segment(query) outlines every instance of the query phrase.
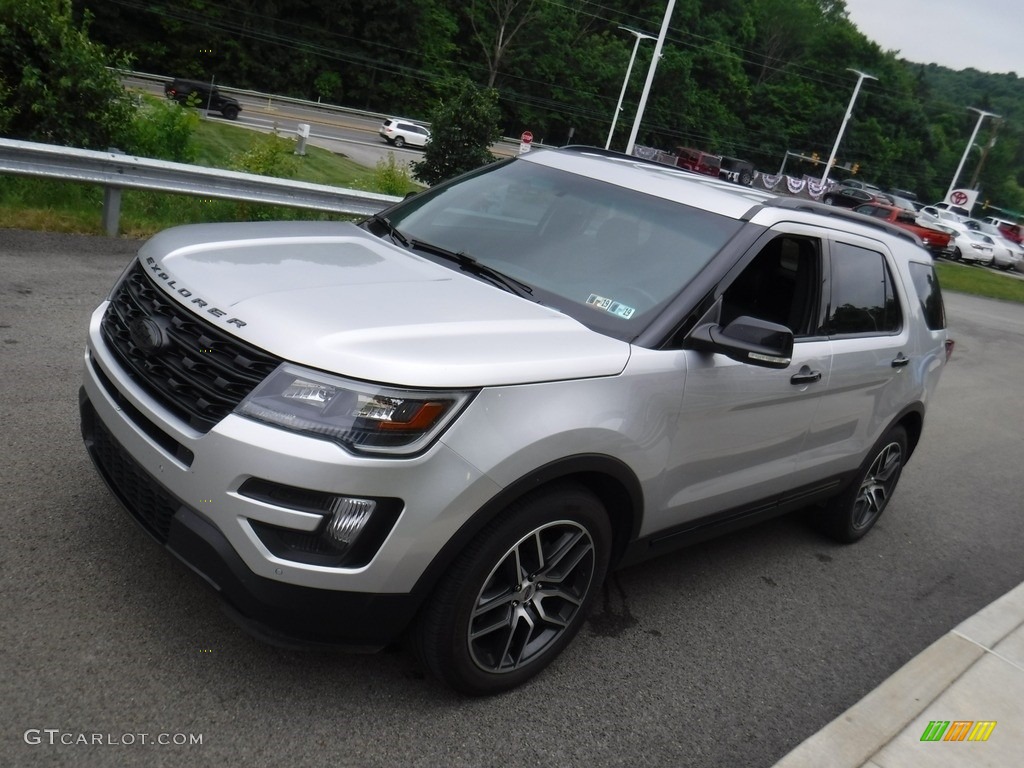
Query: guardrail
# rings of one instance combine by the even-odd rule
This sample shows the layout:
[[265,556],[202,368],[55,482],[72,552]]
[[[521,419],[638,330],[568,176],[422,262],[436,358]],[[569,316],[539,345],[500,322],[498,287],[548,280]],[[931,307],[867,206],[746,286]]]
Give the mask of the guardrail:
[[402,199],[398,197],[329,186],[126,155],[115,150],[105,152],[56,146],[10,139],[0,139],[0,173],[55,179],[72,182],[98,184],[105,188],[103,216],[104,228],[108,235],[116,236],[119,230],[120,194],[122,189],[138,189],[284,206],[337,213],[365,216],[378,212]]

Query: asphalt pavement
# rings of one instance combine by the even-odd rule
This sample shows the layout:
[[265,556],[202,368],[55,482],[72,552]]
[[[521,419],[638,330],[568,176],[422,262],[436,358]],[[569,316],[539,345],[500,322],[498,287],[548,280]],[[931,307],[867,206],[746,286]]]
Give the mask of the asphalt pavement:
[[[224,616],[206,585],[137,530],[94,473],[78,436],[76,400],[87,319],[139,245],[135,241],[0,230],[0,603],[0,766],[369,766],[666,766],[767,768],[783,760],[799,760],[805,739],[825,750],[790,765],[844,766],[830,723],[855,718],[839,739],[855,750],[848,765],[927,765],[916,752],[960,765],[1010,765],[1000,747],[1024,753],[1020,712],[1004,706],[1004,698],[1019,701],[1020,636],[1010,612],[972,623],[970,618],[1024,581],[1024,525],[1017,486],[1024,419],[1018,396],[1024,376],[1024,307],[950,294],[946,303],[957,348],[930,409],[924,436],[885,515],[867,538],[848,548],[821,539],[794,517],[782,518],[613,574],[598,609],[571,648],[534,682],[500,697],[466,701],[436,686],[402,650],[366,657],[272,648],[250,639]],[[919,742],[931,722],[996,722],[987,740]],[[961,671],[936,657],[953,632]],[[974,700],[959,696],[987,675],[999,681]],[[883,707],[888,698],[903,698],[904,709]],[[872,712],[888,730],[873,731]]]

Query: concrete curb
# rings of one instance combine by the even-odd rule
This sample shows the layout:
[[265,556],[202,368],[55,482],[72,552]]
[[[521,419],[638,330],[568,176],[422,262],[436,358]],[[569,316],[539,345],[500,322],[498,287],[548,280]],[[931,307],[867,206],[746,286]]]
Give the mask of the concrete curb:
[[[897,738],[919,741],[920,734],[915,726],[912,734],[908,727],[945,692],[959,685],[967,672],[985,657],[994,657],[1013,670],[1024,672],[1024,666],[993,649],[1014,632],[1024,633],[1024,584],[1021,584],[949,632],[915,657],[870,693],[817,733],[808,738],[776,764],[774,768],[859,768]],[[1019,714],[1024,717],[1024,673],[1007,684],[1020,684]]]

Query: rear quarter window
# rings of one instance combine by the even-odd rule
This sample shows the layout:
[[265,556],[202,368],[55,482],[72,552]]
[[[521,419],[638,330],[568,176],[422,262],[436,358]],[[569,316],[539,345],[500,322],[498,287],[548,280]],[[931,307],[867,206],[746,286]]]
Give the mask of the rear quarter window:
[[830,304],[825,328],[829,335],[893,334],[899,331],[903,325],[899,301],[894,290],[892,275],[884,256],[879,252],[845,243],[833,243],[831,265],[831,281]]
[[926,323],[929,329],[938,330],[946,328],[946,320],[940,286],[937,275],[932,265],[915,262],[910,262],[910,272],[915,291],[919,300]]

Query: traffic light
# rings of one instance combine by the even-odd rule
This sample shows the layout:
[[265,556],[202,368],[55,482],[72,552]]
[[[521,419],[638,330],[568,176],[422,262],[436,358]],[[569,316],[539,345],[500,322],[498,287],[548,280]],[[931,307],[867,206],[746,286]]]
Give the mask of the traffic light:
[[859,163],[854,163],[851,169],[851,174],[856,175],[859,169]]
[[819,154],[816,152],[812,152],[811,157],[812,161],[816,166],[819,162]]

